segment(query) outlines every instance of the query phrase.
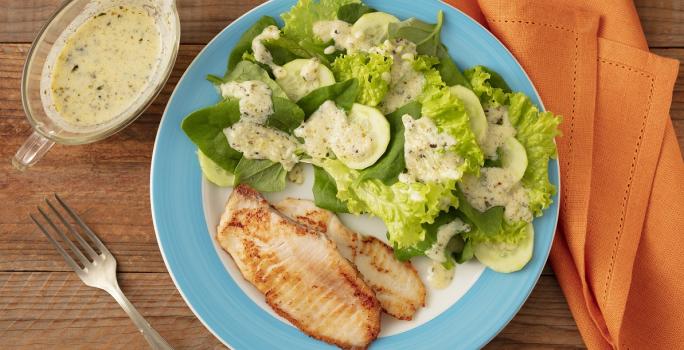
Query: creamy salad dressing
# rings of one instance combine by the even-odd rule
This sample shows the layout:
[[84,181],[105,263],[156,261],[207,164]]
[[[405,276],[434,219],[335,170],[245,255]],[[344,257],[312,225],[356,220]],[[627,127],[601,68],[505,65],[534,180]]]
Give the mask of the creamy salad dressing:
[[507,107],[503,106],[490,108],[485,110],[485,114],[488,122],[488,126],[486,136],[484,141],[481,145],[482,150],[486,157],[495,160],[498,158],[497,149],[502,146],[506,139],[516,135],[516,130],[509,121]]
[[383,78],[389,82],[389,89],[383,100],[378,107],[385,115],[393,112],[404,105],[414,100],[422,93],[425,82],[424,74],[416,71],[413,67],[414,60],[417,53],[415,44],[405,39],[395,39],[393,40],[386,40],[382,45],[372,48],[369,52],[378,54],[392,58],[392,64],[389,74]]
[[303,66],[300,72],[300,75],[305,82],[310,83],[314,83],[317,81],[321,66],[321,62],[315,58],[308,61],[309,62]]
[[[367,51],[373,46],[361,32],[352,32],[352,24],[339,20],[334,20],[330,21],[318,21],[313,24],[313,33],[324,42],[333,41],[335,50],[346,50],[348,54],[358,51]],[[335,52],[328,47],[326,50],[331,53]]]
[[228,82],[220,85],[221,95],[225,98],[233,97],[239,99],[239,107],[241,115],[241,121],[249,121],[258,124],[264,124],[273,112],[272,95],[272,91],[266,83],[259,81],[246,81],[242,82]]
[[509,170],[502,168],[482,168],[480,172],[480,178],[470,175],[464,176],[462,182],[459,184],[461,189],[471,205],[478,210],[483,212],[492,207],[497,206],[505,206],[504,215],[505,219],[510,222],[524,221],[531,222],[533,217],[529,207],[529,199],[525,190],[517,180],[513,179]]
[[328,100],[321,105],[309,118],[307,121],[294,131],[295,136],[305,139],[303,147],[306,153],[314,159],[320,160],[329,156],[331,151],[337,156],[352,158],[359,157],[370,151],[372,147],[373,140],[367,130],[370,126],[361,125],[354,123],[350,123],[344,110],[340,108],[332,101]]
[[272,25],[267,27],[258,35],[252,40],[251,47],[256,61],[269,66],[272,70],[276,78],[285,76],[287,73],[282,67],[274,63],[271,53],[268,51],[263,42],[270,40],[275,40],[280,38],[280,30],[275,26]]
[[99,12],[79,26],[66,40],[54,63],[50,78],[50,95],[52,107],[62,120],[73,127],[91,127],[109,122],[130,108],[149,84],[158,66],[161,52],[161,36],[153,17],[143,8],[131,6],[118,6]]
[[428,272],[427,279],[430,286],[436,289],[443,289],[448,287],[451,283],[454,277],[455,271],[455,266],[448,270],[441,262],[433,261],[431,266]]
[[291,171],[300,160],[296,153],[298,147],[298,143],[296,139],[287,133],[252,122],[248,121],[240,121],[223,130],[231,147],[236,150],[243,153],[243,156],[248,159],[266,159],[281,164],[286,171]]
[[425,255],[429,258],[434,261],[443,263],[447,261],[446,252],[446,248],[449,242],[456,234],[469,231],[470,229],[469,225],[465,224],[461,219],[457,218],[452,221],[439,227],[437,231],[437,239],[430,249],[426,250]]
[[450,135],[444,132],[439,132],[434,122],[429,117],[423,117],[417,120],[407,114],[401,117],[405,129],[404,134],[405,139],[404,154],[407,172],[400,175],[399,180],[403,182],[419,181],[424,182],[441,182],[447,180],[456,180],[462,177],[462,172],[458,169],[462,162],[461,157],[448,149],[456,144],[456,140]]

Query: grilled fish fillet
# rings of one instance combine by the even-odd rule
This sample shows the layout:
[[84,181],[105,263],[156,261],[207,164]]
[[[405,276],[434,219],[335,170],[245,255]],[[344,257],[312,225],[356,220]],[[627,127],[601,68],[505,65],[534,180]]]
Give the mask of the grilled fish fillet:
[[332,212],[316,207],[312,201],[288,198],[282,201],[275,206],[280,212],[305,225],[325,233],[336,245],[341,254],[355,265],[365,281],[374,291],[384,311],[393,317],[404,320],[411,320],[418,308],[424,306],[426,293],[425,287],[415,269],[410,262],[401,262],[394,257],[393,250],[386,244],[374,237],[365,236],[352,231],[342,224],[338,217]]
[[265,295],[266,302],[280,315],[310,336],[338,346],[344,349],[364,349],[377,337],[380,330],[380,306],[373,292],[366,284],[351,264],[337,250],[334,243],[322,233],[297,223],[276,211],[259,193],[246,185],[238,185],[233,191],[227,202],[225,211],[220,220],[216,237],[221,246],[230,254],[246,280],[250,282]]

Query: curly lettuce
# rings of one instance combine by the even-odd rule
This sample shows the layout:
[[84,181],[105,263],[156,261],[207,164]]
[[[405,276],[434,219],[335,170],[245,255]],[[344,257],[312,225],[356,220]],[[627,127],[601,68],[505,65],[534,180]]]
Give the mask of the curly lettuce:
[[[509,92],[506,86],[496,82],[498,78],[487,67],[477,66],[466,71],[465,74],[475,93],[480,99],[485,108],[489,107],[506,106],[510,122],[517,132],[515,137],[526,149],[528,165],[521,181],[522,186],[527,192],[529,200],[529,208],[534,216],[541,216],[544,209],[551,205],[552,197],[556,192],[555,186],[550,182],[548,174],[548,161],[557,156],[557,149],[554,141],[555,137],[560,135],[559,126],[562,118],[550,112],[541,112],[524,93],[516,92]],[[480,229],[476,229],[464,235],[476,241],[482,241],[514,243],[525,237],[525,222],[509,222],[503,220],[501,230],[495,234],[488,233]]]
[[434,66],[439,63],[439,58],[428,56],[418,56],[413,65],[414,69],[424,74],[425,80],[423,91],[418,100],[422,105],[422,115],[431,118],[435,123],[440,131],[445,131],[454,137],[458,142],[453,149],[464,161],[460,171],[464,173],[478,174],[480,168],[484,162],[484,155],[477,142],[475,135],[470,127],[469,117],[462,103],[456,96],[452,95],[448,87],[443,81],[439,72]]
[[360,3],[360,0],[299,0],[296,5],[292,7],[290,11],[281,15],[285,23],[283,31],[286,36],[297,41],[305,41],[316,40],[313,31],[313,24],[318,21],[323,20],[333,20],[337,19],[337,13],[341,6],[353,3]]
[[389,88],[389,83],[386,77],[389,73],[394,59],[379,54],[358,52],[357,53],[340,56],[333,62],[332,67],[333,72],[337,81],[344,81],[356,78],[360,83],[360,92],[357,98],[357,102],[370,106],[377,106],[382,100],[386,94]]
[[346,204],[349,212],[356,214],[368,213],[378,217],[384,221],[388,229],[388,239],[398,248],[415,246],[426,238],[426,232],[423,223],[433,223],[440,212],[458,204],[458,198],[451,192],[455,185],[453,181],[439,184],[409,183],[397,182],[389,186],[377,179],[362,179],[359,171],[348,168],[338,160],[327,159],[319,165],[335,180],[338,192],[337,197]]

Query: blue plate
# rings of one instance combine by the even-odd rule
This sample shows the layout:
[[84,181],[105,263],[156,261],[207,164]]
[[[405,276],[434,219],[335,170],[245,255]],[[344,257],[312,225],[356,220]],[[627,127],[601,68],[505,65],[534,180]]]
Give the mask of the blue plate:
[[[151,176],[151,199],[153,219],[161,252],[174,282],[188,305],[209,330],[224,343],[234,349],[333,349],[333,347],[312,339],[258,307],[235,283],[216,254],[204,217],[201,187],[201,173],[196,160],[195,147],[180,130],[182,118],[196,109],[216,103],[216,91],[205,79],[206,73],[223,74],[230,51],[244,31],[262,16],[267,15],[277,18],[294,4],[295,0],[274,0],[258,6],[227,27],[210,42],[191,64],[179,82],[168,104],[160,125],[153,154]],[[504,328],[524,303],[537,281],[550,251],[558,215],[558,196],[554,196],[554,203],[543,216],[534,221],[536,234],[533,260],[521,271],[510,274],[499,274],[487,269],[460,300],[436,318],[407,332],[381,338],[372,344],[372,349],[474,349],[482,347]],[[513,89],[529,95],[538,106],[543,107],[531,81],[510,52],[487,30],[461,12],[441,2],[422,0],[366,0],[368,5],[403,19],[413,17],[434,23],[438,10],[444,11],[445,18],[442,39],[459,66],[485,65],[499,72]],[[550,179],[560,190],[558,161],[549,162]]]

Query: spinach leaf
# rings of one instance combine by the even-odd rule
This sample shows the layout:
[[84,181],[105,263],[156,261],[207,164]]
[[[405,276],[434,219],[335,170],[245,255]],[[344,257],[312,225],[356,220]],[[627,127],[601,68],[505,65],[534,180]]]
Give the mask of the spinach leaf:
[[419,20],[415,18],[411,18],[402,22],[390,23],[388,27],[388,35],[390,39],[401,38],[406,39],[416,44],[418,53],[424,55],[437,56],[438,50],[441,44],[440,38],[440,34],[443,23],[443,12],[439,10],[436,24],[430,24]]
[[269,160],[255,160],[249,159],[242,157],[235,168],[236,183],[244,183],[248,184],[259,191],[268,192],[275,192],[282,191],[286,185],[286,171],[280,163],[275,163]]
[[274,62],[279,65],[283,65],[295,59],[299,59],[318,58],[320,62],[329,67],[330,63],[328,56],[323,53],[324,48],[321,48],[314,44],[307,45],[309,41],[301,41],[298,43],[286,37],[281,37],[277,39],[265,41],[264,44],[271,54]]
[[331,54],[325,54],[324,50],[332,44],[330,43],[318,44],[313,41],[309,40],[303,40],[299,42],[300,46],[309,52],[312,56],[316,57],[324,64],[329,68],[332,62],[343,53],[340,51],[336,51]]
[[473,258],[474,252],[473,244],[471,239],[466,239],[463,244],[463,248],[457,252],[453,252],[452,255],[456,263],[460,264],[464,263]]
[[490,74],[490,78],[488,79],[488,83],[494,88],[499,88],[503,90],[503,91],[507,93],[511,93],[512,91],[511,89],[505,81],[502,76],[495,71],[487,67],[483,66],[482,65],[482,70]]
[[318,207],[339,213],[347,213],[349,212],[346,204],[337,198],[337,192],[338,192],[335,180],[322,168],[314,166],[314,183],[313,187],[314,201]]
[[311,92],[297,101],[297,105],[304,111],[306,118],[312,114],[327,100],[333,100],[338,106],[348,111],[350,110],[359,93],[359,85],[357,79],[350,79],[343,82],[319,88]]
[[288,99],[279,97],[272,97],[274,112],[268,119],[266,125],[291,134],[304,120],[304,113],[298,105]]
[[458,210],[479,230],[486,235],[495,235],[502,231],[504,207],[498,206],[493,207],[484,212],[481,212],[470,205],[465,196],[458,187],[455,192],[459,200],[459,205]]
[[351,3],[340,7],[337,12],[337,18],[350,24],[354,24],[361,16],[367,13],[376,12],[376,10],[365,5],[361,3]]
[[240,115],[238,100],[230,98],[211,106],[201,109],[194,112],[187,116],[183,121],[181,126],[183,130],[193,143],[210,159],[224,169],[232,173],[241,157],[241,153],[231,148],[223,132],[224,129],[239,121]]
[[273,62],[278,65],[283,65],[295,59],[302,58],[311,58],[312,56],[308,51],[303,48],[296,42],[288,38],[280,36],[280,38],[267,41],[264,42],[264,45],[271,54],[273,59]]
[[224,78],[222,78],[212,74],[208,74],[205,79],[214,85],[220,85],[224,83],[225,82]]
[[440,44],[437,50],[437,56],[439,59],[439,63],[437,68],[443,80],[448,86],[461,85],[468,88],[472,88],[470,84],[454,61],[452,59],[449,54],[447,49],[444,45]]
[[267,27],[272,25],[277,26],[275,19],[269,16],[263,16],[251,27],[245,31],[231,52],[228,64],[228,71],[233,70],[242,59],[244,53],[252,49],[251,48],[252,40],[262,32]]
[[372,166],[361,171],[361,180],[376,178],[380,180],[386,185],[390,186],[397,181],[399,175],[406,168],[404,156],[404,126],[401,118],[403,115],[408,114],[415,118],[420,118],[422,105],[418,102],[414,101],[398,109],[394,112],[386,116],[390,126],[390,132],[391,138],[387,149],[378,161]]
[[234,81],[238,81],[238,82],[254,80],[261,81],[267,84],[271,90],[274,98],[278,97],[287,99],[287,95],[277,83],[272,79],[270,77],[266,71],[258,65],[252,62],[246,61],[241,61],[223,78],[224,82]]
[[501,146],[497,149],[497,159],[495,160],[487,158],[485,158],[484,165],[484,167],[502,167],[502,163],[503,153]]

